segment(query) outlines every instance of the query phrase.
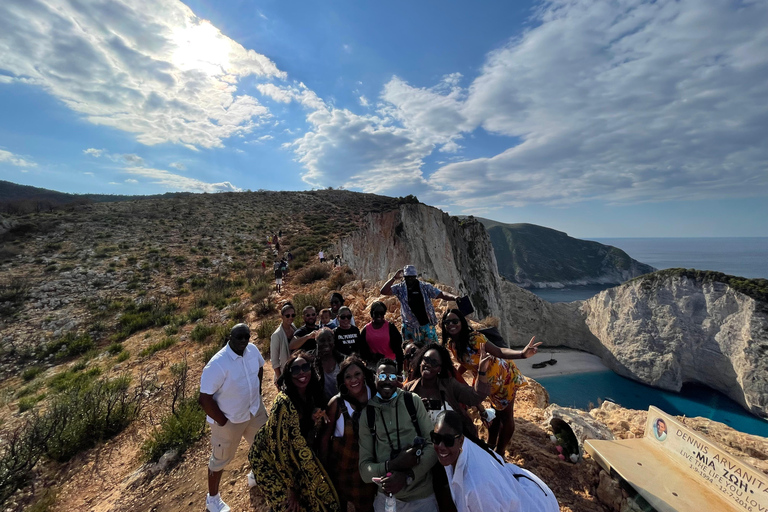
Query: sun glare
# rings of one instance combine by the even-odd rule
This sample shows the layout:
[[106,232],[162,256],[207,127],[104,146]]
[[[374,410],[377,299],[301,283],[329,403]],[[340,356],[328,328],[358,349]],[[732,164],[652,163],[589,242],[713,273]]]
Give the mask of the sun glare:
[[172,55],[172,63],[183,70],[200,70],[211,76],[215,75],[226,74],[229,63],[230,44],[226,37],[216,28],[207,21],[204,20],[198,24],[179,28],[174,31],[173,38],[176,48]]

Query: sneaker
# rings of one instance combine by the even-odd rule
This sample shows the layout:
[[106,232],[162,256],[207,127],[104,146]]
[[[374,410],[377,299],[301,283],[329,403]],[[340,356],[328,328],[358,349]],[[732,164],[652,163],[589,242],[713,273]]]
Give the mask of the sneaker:
[[219,494],[213,496],[207,495],[206,502],[206,510],[210,512],[230,512],[231,510],[229,506],[223,501]]
[[256,486],[255,474],[254,476],[253,472],[248,472],[247,477],[248,488],[252,488]]

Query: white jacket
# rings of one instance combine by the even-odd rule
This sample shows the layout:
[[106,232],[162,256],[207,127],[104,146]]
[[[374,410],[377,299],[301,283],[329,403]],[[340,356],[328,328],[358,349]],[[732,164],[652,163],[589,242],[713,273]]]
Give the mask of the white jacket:
[[559,512],[559,506],[553,493],[539,478],[532,473],[511,463],[499,464],[500,458],[497,454],[491,455],[469,439],[465,438],[462,451],[458,458],[455,470],[449,465],[445,467],[454,502],[459,512]]

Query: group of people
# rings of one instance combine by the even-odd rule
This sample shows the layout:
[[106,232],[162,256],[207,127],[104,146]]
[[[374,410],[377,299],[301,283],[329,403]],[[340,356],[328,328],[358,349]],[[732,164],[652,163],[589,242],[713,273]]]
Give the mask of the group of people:
[[[533,356],[539,349],[533,338],[521,352],[495,346],[471,328],[459,308],[446,310],[439,323],[432,304],[433,297],[456,301],[457,297],[418,279],[415,267],[408,265],[382,286],[381,293],[399,298],[403,323],[401,331],[385,319],[388,306],[378,301],[370,305],[371,320],[360,330],[340,293],[332,294],[329,307],[319,312],[311,305],[301,310],[303,325],[293,326],[297,313],[291,302],[281,306],[281,323],[271,337],[270,354],[278,393],[268,417],[260,400],[264,360],[256,347],[248,342],[250,333],[245,323],[233,327],[228,344],[212,358],[202,373],[200,402],[211,422],[213,451],[209,462],[209,492],[206,505],[211,512],[229,511],[218,492],[221,472],[234,455],[241,437],[250,442],[248,484],[258,486],[273,511],[346,511],[349,503],[358,512],[482,511],[560,510],[550,488],[529,472],[503,460],[504,451],[514,431],[513,407],[516,390],[526,382],[511,360]],[[481,441],[469,412],[473,407],[489,428],[488,443]],[[471,387],[462,377],[468,370],[474,378]],[[482,406],[487,398],[492,408]],[[460,363],[455,368],[451,355]],[[440,326],[442,342],[436,336]]]

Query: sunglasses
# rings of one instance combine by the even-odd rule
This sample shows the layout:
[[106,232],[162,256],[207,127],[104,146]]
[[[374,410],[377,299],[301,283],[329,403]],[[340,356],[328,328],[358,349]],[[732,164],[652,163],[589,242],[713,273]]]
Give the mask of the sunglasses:
[[452,448],[459,437],[461,437],[461,434],[452,435],[448,434],[439,434],[433,431],[430,434],[430,436],[432,441],[435,446],[441,443],[447,448]]
[[284,314],[283,316],[287,318],[292,318],[296,317],[296,314],[294,313],[292,314]]
[[383,382],[388,380],[389,381],[396,381],[399,377],[395,374],[390,374],[382,373],[377,375],[377,377],[378,381]]
[[310,371],[311,367],[309,363],[304,363],[300,365],[294,365],[290,367],[290,373],[293,375],[297,375],[301,373],[306,373]]
[[318,315],[315,313],[308,313],[303,315],[305,317],[315,317]]
[[461,323],[461,321],[460,320],[456,318],[457,319],[446,319],[443,323],[446,325],[457,325]]
[[353,317],[350,315],[340,315],[337,317],[343,320],[349,320]]
[[437,359],[430,357],[423,357],[421,362],[426,365],[430,367],[436,367],[441,366],[441,362]]

